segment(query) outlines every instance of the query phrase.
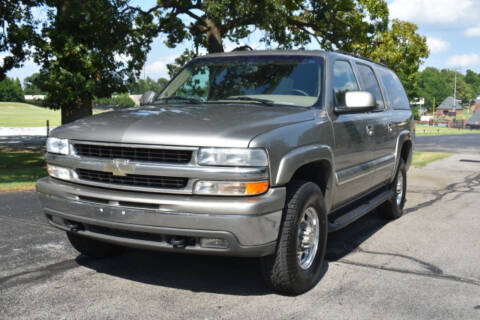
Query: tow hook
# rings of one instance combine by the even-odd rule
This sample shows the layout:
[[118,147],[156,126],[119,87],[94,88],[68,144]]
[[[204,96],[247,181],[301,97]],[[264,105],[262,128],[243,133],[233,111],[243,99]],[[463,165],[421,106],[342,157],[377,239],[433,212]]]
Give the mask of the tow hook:
[[83,228],[80,224],[70,221],[65,221],[65,226],[71,230],[69,231],[75,233],[82,230],[83,230]]
[[170,244],[174,247],[172,248],[182,249],[186,247],[186,240],[185,238],[181,238],[173,237],[172,239],[171,237]]

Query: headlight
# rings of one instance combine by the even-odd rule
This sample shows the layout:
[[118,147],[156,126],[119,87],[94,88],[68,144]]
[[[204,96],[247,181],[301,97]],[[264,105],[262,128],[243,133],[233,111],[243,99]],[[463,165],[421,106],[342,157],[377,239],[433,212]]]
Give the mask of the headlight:
[[201,148],[198,153],[198,162],[200,165],[225,166],[268,166],[268,158],[264,149],[252,149],[230,148]]
[[67,168],[52,165],[48,165],[47,163],[47,170],[50,176],[58,179],[65,180],[70,180],[71,178],[71,173],[70,175],[71,170]]
[[237,196],[245,196],[256,195],[261,194],[267,191],[269,187],[269,181],[245,182],[214,181],[199,181],[195,183],[194,192],[195,194],[210,195]]
[[67,139],[62,139],[51,137],[50,136],[47,140],[46,146],[47,148],[47,152],[52,153],[67,155],[69,154],[69,144]]

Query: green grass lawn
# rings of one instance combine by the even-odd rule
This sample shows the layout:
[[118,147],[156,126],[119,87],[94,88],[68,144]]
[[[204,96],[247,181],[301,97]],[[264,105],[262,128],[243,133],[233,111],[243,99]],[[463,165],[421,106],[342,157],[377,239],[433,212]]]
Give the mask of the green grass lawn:
[[448,135],[471,134],[480,134],[480,130],[463,129],[459,129],[442,127],[437,127],[425,125],[417,124],[416,127],[416,136],[427,136],[444,135]]
[[[46,120],[50,120],[50,126],[53,127],[61,125],[61,110],[53,110],[46,108],[40,107],[25,103],[11,102],[0,102],[0,127],[46,127]],[[93,114],[109,111],[110,110],[102,110],[94,109]]]
[[413,158],[413,160],[412,165],[418,167],[422,167],[434,161],[444,159],[452,155],[451,153],[429,152],[415,152]]
[[0,127],[42,127],[46,126],[46,120],[50,120],[50,126],[58,126],[61,122],[61,114],[60,110],[53,110],[24,103],[8,102],[0,102]]
[[14,149],[10,148],[0,147],[0,192],[13,191],[21,191],[34,189],[35,183],[38,179],[47,175],[45,164],[44,150]]

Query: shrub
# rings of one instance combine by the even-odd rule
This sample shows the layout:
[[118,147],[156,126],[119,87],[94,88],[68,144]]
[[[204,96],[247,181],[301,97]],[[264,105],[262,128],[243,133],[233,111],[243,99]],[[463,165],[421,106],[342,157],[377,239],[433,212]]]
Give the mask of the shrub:
[[113,96],[109,98],[105,98],[95,99],[93,103],[94,106],[113,107],[133,107],[135,106],[135,102],[130,98],[128,94],[124,93],[116,96]]
[[23,102],[24,100],[24,96],[22,88],[20,82],[18,78],[15,80],[7,77],[2,81],[0,81],[0,101],[13,102]]

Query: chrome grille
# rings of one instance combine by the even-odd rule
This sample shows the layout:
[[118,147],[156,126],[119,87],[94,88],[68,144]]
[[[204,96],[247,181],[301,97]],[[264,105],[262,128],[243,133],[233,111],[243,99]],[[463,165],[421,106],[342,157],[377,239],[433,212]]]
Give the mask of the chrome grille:
[[170,189],[181,189],[185,188],[188,182],[188,178],[176,177],[148,176],[142,175],[128,174],[125,176],[116,176],[109,172],[105,172],[83,169],[75,169],[76,172],[80,180],[102,183],[127,186],[140,187]]
[[192,150],[175,150],[165,149],[143,148],[134,147],[114,146],[77,143],[73,145],[76,154],[80,156],[113,159],[127,159],[135,161],[166,163],[172,163],[185,164],[190,162],[192,155]]

